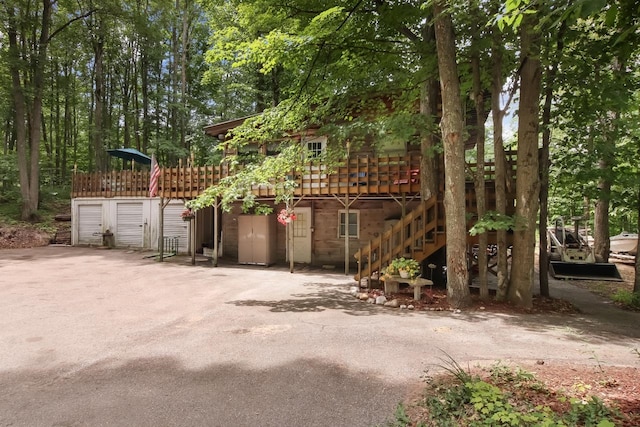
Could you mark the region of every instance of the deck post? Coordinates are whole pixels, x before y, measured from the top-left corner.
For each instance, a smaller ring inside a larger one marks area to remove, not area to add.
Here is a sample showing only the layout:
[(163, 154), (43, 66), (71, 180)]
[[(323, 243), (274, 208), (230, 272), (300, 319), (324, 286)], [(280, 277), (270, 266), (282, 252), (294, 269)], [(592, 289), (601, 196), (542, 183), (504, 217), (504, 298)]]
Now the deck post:
[(195, 265), (196, 261), (196, 234), (197, 216), (199, 215), (194, 215), (193, 220), (189, 221), (190, 233), (190, 243), (191, 261), (191, 265)]
[(345, 198), (345, 275), (349, 275), (349, 249), (350, 251), (349, 242), (349, 187), (347, 187)]
[(164, 252), (164, 240), (163, 236), (164, 230), (164, 197), (160, 197), (159, 210), (159, 228), (158, 243), (159, 259), (158, 257), (159, 262), (163, 262)]
[(289, 261), (290, 273), (294, 273), (294, 246), (293, 225), (293, 221), (291, 221), (286, 224), (286, 230), (288, 245), (287, 245)]
[(213, 248), (212, 265), (217, 268), (218, 264), (218, 220), (219, 222), (218, 213), (218, 200), (215, 196), (213, 207), (214, 211), (213, 220), (214, 220), (213, 227)]

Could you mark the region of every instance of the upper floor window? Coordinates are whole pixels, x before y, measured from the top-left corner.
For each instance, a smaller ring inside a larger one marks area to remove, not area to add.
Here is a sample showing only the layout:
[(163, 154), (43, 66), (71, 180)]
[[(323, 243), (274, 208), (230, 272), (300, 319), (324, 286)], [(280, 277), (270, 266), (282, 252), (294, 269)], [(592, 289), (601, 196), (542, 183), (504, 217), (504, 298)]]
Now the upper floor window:
[(327, 138), (326, 136), (322, 136), (318, 137), (314, 137), (304, 138), (303, 141), (304, 146), (308, 152), (310, 157), (314, 158), (320, 156), (326, 150)]

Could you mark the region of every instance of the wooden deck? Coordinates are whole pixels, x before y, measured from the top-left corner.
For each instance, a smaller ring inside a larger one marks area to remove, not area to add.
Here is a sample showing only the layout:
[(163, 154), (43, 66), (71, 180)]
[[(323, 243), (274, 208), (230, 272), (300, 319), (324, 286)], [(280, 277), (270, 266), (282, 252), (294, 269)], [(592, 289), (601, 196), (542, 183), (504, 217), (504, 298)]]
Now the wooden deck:
[[(396, 157), (362, 158), (351, 159), (330, 171), (323, 165), (308, 164), (303, 171), (294, 177), (297, 184), (294, 192), (296, 196), (310, 195), (383, 194), (418, 193), (420, 189), (419, 171), (420, 167), (420, 156), (400, 156)], [(125, 171), (112, 171), (114, 172), (89, 174), (77, 173), (72, 177), (72, 198), (97, 197), (148, 196), (149, 172)], [(203, 192), (206, 188), (219, 184), (221, 179), (230, 175), (228, 168), (225, 164), (219, 166), (175, 167), (161, 169), (158, 196), (175, 199), (193, 199)], [(257, 185), (253, 187), (254, 194), (259, 197), (275, 197), (273, 186), (277, 183), (272, 181), (271, 185)]]
[[(419, 155), (368, 157), (356, 157), (349, 159), (332, 170), (321, 164), (310, 164), (305, 167), (303, 172), (293, 176), (297, 184), (294, 193), (296, 197), (320, 195), (359, 195), (416, 194), (420, 192), (420, 167), (421, 159)], [(124, 170), (101, 173), (77, 173), (72, 176), (72, 198), (105, 197), (149, 197), (149, 172)], [(178, 167), (162, 168), (159, 180), (158, 196), (173, 199), (193, 199), (202, 193), (206, 188), (219, 184), (220, 180), (231, 174), (226, 164), (216, 166)], [(273, 181), (270, 185), (257, 185), (252, 188), (257, 197), (274, 197)], [(493, 178), (494, 163), (488, 163), (485, 168), (488, 181)]]

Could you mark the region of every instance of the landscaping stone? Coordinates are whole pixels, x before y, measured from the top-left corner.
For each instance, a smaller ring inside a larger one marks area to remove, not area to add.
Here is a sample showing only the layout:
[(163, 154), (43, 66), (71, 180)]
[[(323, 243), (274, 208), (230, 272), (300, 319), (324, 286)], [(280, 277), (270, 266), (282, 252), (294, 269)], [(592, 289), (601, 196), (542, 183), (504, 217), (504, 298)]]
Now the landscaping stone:
[(398, 308), (399, 306), (400, 305), (398, 300), (396, 299), (394, 299), (385, 303), (384, 304), (385, 307)]
[(381, 296), (376, 297), (375, 302), (375, 304), (380, 305), (384, 305), (387, 301), (386, 297), (383, 295), (379, 295)]

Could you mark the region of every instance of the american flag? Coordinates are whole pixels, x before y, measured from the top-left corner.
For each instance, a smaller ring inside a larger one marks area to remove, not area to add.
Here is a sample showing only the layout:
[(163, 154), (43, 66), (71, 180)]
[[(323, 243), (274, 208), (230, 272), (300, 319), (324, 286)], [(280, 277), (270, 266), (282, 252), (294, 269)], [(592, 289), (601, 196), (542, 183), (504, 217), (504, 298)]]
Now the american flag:
[(160, 174), (160, 169), (155, 157), (155, 154), (152, 154), (151, 163), (150, 181), (149, 188), (149, 194), (151, 198), (157, 195), (158, 189), (158, 182)]

